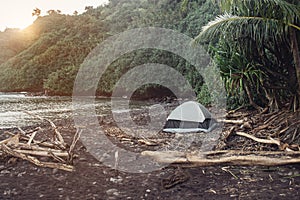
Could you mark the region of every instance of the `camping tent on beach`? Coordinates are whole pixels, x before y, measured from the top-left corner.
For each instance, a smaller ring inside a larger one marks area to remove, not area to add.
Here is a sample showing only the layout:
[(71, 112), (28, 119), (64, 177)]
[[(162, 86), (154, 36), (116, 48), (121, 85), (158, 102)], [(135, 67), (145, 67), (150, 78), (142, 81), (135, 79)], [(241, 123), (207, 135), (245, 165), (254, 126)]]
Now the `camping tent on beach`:
[(168, 117), (164, 127), (163, 130), (165, 132), (177, 133), (196, 132), (201, 132), (199, 131), (207, 132), (211, 131), (215, 126), (217, 121), (213, 119), (210, 112), (202, 105), (200, 103), (193, 101), (189, 101), (180, 105), (173, 110)]

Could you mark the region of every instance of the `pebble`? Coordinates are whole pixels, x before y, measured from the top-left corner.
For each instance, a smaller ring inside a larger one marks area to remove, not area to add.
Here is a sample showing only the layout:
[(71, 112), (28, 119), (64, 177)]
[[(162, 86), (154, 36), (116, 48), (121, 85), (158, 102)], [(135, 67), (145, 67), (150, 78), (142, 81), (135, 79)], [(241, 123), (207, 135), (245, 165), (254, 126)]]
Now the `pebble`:
[(57, 170), (56, 168), (52, 170), (52, 173), (55, 174), (58, 172), (58, 168)]
[(288, 181), (287, 179), (280, 179), (281, 182), (284, 183)]
[(118, 196), (119, 194), (118, 190), (114, 188), (107, 190), (106, 193), (108, 195), (113, 195)]
[(293, 174), (293, 172), (291, 170), (290, 172), (286, 174), (289, 176), (292, 176)]
[(3, 174), (9, 174), (11, 172), (8, 170), (2, 170), (0, 173)]
[(22, 177), (25, 173), (26, 175), (26, 170), (25, 172), (18, 173), (17, 177)]
[(116, 178), (111, 177), (110, 180), (111, 182), (116, 183), (121, 183), (123, 180), (121, 176), (119, 176)]

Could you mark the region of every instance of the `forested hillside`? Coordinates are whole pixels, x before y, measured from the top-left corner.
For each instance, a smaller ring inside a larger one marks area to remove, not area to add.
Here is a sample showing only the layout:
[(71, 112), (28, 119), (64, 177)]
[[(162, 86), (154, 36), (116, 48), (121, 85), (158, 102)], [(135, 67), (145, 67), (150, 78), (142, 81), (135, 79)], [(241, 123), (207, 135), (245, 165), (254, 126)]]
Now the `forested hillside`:
[[(0, 79), (0, 87), (2, 91), (43, 91), (45, 87), (44, 85), (53, 72), (67, 68), (74, 67), (78, 67), (89, 52), (95, 46), (103, 39), (103, 35), (106, 34), (101, 21), (87, 14), (79, 16), (71, 16), (54, 13), (48, 16), (40, 17), (29, 27), (25, 31), (30, 30), (38, 36), (34, 39), (29, 46), (7, 61), (0, 66), (1, 70)], [(64, 92), (62, 87), (60, 92), (64, 93)]]
[[(139, 1), (133, 0), (110, 0), (108, 5), (103, 6), (96, 8), (87, 8), (86, 12), (80, 15), (65, 15), (62, 13), (52, 12), (46, 16), (41, 16), (29, 27), (22, 31), (16, 31), (14, 35), (8, 32), (13, 30), (7, 30), (0, 34), (0, 44), (1, 48), (0, 61), (0, 91), (26, 91), (37, 92), (46, 90), (48, 94), (57, 95), (71, 95), (73, 86), (73, 83), (80, 65), (91, 50), (108, 37), (115, 34), (132, 28), (153, 26), (173, 29), (194, 37), (201, 31), (201, 27), (219, 13), (219, 8), (214, 5), (212, 1), (200, 0), (189, 1), (189, 5), (184, 5), (184, 2), (180, 0), (143, 0)], [(129, 55), (125, 55), (112, 64), (106, 73), (105, 78), (100, 80), (98, 92), (99, 95), (109, 95), (112, 91), (112, 87), (121, 75), (132, 67), (145, 63), (159, 63), (166, 64), (175, 68), (184, 74), (194, 87), (196, 91), (199, 91), (203, 83), (201, 77), (193, 72), (193, 67), (177, 56), (170, 53), (161, 51), (148, 49), (148, 50), (133, 52)], [(145, 87), (145, 94), (154, 88)]]
[(26, 48), (31, 44), (36, 36), (33, 32), (32, 33), (30, 28), (29, 28), (25, 31), (21, 31), (18, 29), (13, 29), (7, 28), (4, 32), (0, 32), (0, 50), (1, 48), (0, 55), (0, 62), (1, 64), (8, 60), (8, 59), (13, 57)]

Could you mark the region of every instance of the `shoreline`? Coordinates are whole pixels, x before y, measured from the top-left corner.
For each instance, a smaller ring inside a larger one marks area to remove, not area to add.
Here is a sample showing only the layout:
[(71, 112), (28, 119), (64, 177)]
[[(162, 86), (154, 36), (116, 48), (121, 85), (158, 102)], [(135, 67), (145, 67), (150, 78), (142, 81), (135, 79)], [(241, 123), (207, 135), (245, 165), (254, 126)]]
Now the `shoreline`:
[[(34, 199), (38, 198), (55, 199), (153, 199), (172, 199), (176, 198), (185, 199), (218, 199), (241, 198), (251, 199), (256, 198), (260, 199), (275, 198), (281, 197), (291, 199), (297, 199), (300, 194), (300, 178), (299, 174), (300, 166), (299, 164), (276, 167), (250, 166), (241, 166), (219, 165), (208, 167), (195, 166), (188, 164), (171, 164), (159, 170), (147, 173), (127, 173), (110, 168), (94, 158), (86, 149), (86, 147), (79, 141), (75, 148), (77, 156), (74, 161), (75, 172), (68, 172), (54, 169), (38, 167), (29, 163), (29, 162), (7, 156), (0, 156), (0, 176), (1, 180), (0, 187), (0, 199)], [(112, 142), (120, 147), (128, 150), (132, 150), (132, 145), (137, 152), (147, 149), (154, 150), (158, 147), (150, 143), (146, 144), (131, 136), (125, 135), (116, 128), (111, 116), (105, 117), (99, 122), (107, 131), (107, 136)], [(68, 144), (76, 131), (71, 119), (66, 120), (53, 120)], [(46, 122), (39, 124), (44, 131), (36, 136), (41, 136), (42, 133), (49, 136), (53, 135), (53, 128)], [(141, 112), (139, 121), (146, 118)], [(32, 126), (26, 128), (29, 130), (37, 127)]]

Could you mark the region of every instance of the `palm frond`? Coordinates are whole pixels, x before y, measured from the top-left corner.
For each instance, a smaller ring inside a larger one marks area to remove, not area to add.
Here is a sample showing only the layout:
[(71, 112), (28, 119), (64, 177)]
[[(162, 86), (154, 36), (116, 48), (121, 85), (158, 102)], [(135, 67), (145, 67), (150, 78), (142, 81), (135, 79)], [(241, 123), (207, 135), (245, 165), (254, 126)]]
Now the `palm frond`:
[(299, 1), (295, 0), (294, 3), (290, 3), (284, 0), (220, 0), (220, 5), (224, 12), (228, 12), (235, 15), (244, 16), (260, 16), (266, 18), (272, 18), (285, 21), (285, 23), (289, 23), (294, 24), (300, 20), (300, 10)]
[(286, 24), (279, 20), (271, 18), (244, 16), (238, 16), (226, 13), (218, 16), (215, 20), (210, 22), (202, 28), (202, 30), (199, 35), (195, 38), (195, 42), (203, 42), (207, 40), (211, 40), (212, 39), (221, 37), (225, 39), (237, 39), (243, 37), (249, 37), (261, 43), (264, 40), (274, 40), (279, 39), (286, 30), (286, 27), (292, 27), (300, 31), (300, 27), (294, 24), (289, 24), (291, 23)]
[(189, 0), (183, 0), (181, 3), (181, 10), (182, 12), (186, 12), (188, 7)]

